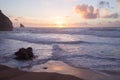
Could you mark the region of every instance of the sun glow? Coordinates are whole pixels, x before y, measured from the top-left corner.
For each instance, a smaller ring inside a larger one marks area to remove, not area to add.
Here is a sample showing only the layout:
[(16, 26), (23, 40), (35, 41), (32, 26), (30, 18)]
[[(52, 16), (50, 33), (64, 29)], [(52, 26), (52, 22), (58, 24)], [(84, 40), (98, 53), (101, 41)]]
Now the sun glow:
[(54, 24), (55, 24), (55, 27), (60, 28), (64, 28), (66, 23), (66, 21), (65, 17), (55, 17), (52, 19)]
[(64, 26), (64, 22), (60, 21), (56, 21), (56, 27), (63, 28)]

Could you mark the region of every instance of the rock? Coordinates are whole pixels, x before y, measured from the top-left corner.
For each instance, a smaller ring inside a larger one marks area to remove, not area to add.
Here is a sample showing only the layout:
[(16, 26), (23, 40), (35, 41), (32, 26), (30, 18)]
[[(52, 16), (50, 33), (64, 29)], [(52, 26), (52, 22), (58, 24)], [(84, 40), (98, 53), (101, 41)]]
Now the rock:
[(20, 28), (24, 28), (25, 26), (22, 24), (20, 24)]
[(26, 48), (28, 49), (22, 48), (20, 48), (16, 53), (15, 51), (16, 58), (14, 59), (23, 60), (32, 60), (30, 59), (34, 58), (33, 51), (31, 47)]
[(29, 46), (26, 50), (26, 51), (30, 58), (33, 58), (34, 57), (33, 53), (33, 49), (30, 47)]
[(3, 14), (1, 10), (0, 11), (0, 31), (12, 31), (13, 30), (13, 26), (12, 23), (8, 17)]
[(45, 70), (49, 68), (47, 67), (43, 67), (44, 70), (45, 68)]

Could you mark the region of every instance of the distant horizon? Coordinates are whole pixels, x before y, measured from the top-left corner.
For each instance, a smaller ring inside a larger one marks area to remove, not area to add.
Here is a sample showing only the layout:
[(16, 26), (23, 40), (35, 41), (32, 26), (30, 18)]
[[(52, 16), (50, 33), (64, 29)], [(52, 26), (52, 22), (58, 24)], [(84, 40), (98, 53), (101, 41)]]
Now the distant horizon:
[[(105, 26), (101, 26), (91, 27), (93, 26), (85, 27), (74, 27), (68, 26), (64, 27), (60, 27), (48, 26), (50, 27), (44, 26), (46, 27), (40, 26), (26, 26), (23, 28), (35, 28), (48, 29), (46, 28), (51, 29), (71, 29), (69, 28), (73, 29), (72, 28), (78, 29), (76, 28), (120, 28), (120, 26), (111, 26), (113, 27)], [(15, 28), (22, 28), (19, 26), (12, 26)]]
[(9, 17), (12, 22), (14, 27), (19, 26), (20, 23), (24, 24), (26, 26), (33, 27), (43, 27), (62, 28), (68, 28), (71, 26), (75, 28), (78, 27), (100, 27), (98, 26), (107, 27), (120, 27), (120, 0), (93, 0), (95, 1), (87, 0), (28, 0), (22, 0), (18, 1), (14, 0), (0, 0), (0, 9), (5, 15)]

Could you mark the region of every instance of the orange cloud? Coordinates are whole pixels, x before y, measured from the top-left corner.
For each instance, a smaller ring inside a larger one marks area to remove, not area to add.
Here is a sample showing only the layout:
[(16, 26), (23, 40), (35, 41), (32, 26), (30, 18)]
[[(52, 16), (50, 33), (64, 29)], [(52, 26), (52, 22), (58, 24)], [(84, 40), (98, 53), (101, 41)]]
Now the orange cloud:
[(109, 9), (107, 8), (106, 7), (103, 11), (103, 15), (106, 16), (109, 14)]
[[(96, 10), (93, 6), (89, 6), (85, 4), (81, 5), (79, 5), (75, 6), (75, 12), (80, 15), (81, 15), (82, 18), (89, 19), (103, 18), (119, 18), (120, 15), (116, 12), (117, 13), (110, 13), (108, 8), (103, 9), (103, 12), (99, 12), (101, 11), (100, 8), (96, 8)], [(101, 4), (103, 4), (102, 2)]]
[(109, 9), (107, 8), (106, 7), (103, 11), (103, 16), (100, 17), (105, 18), (119, 18), (119, 14), (117, 13), (110, 13)]
[(99, 14), (99, 9), (97, 8), (96, 10), (93, 6), (89, 6), (85, 4), (81, 5), (79, 5), (75, 6), (75, 11), (76, 13), (81, 15), (82, 18), (89, 19), (93, 19), (98, 18)]
[(118, 5), (119, 7), (120, 5), (120, 0), (117, 1)]

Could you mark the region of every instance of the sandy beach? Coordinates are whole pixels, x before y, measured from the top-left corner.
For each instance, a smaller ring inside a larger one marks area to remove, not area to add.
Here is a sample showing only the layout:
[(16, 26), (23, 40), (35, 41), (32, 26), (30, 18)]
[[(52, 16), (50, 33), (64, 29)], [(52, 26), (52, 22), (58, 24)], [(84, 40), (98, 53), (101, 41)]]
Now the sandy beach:
[[(103, 71), (99, 72), (101, 71), (96, 71), (84, 68), (74, 68), (60, 61), (50, 61), (44, 64), (33, 67), (32, 68), (22, 68), (22, 70), (8, 67), (6, 66), (0, 65), (0, 80), (27, 80), (25, 79), (30, 80), (119, 80), (120, 78), (119, 76), (120, 74), (119, 72)], [(28, 69), (30, 70), (28, 71), (27, 69)]]
[(7, 67), (2, 65), (0, 65), (0, 80), (82, 80), (84, 79), (80, 79), (76, 77), (68, 75), (64, 75), (56, 73), (52, 73), (42, 72), (39, 73), (35, 72), (27, 72), (12, 68)]

